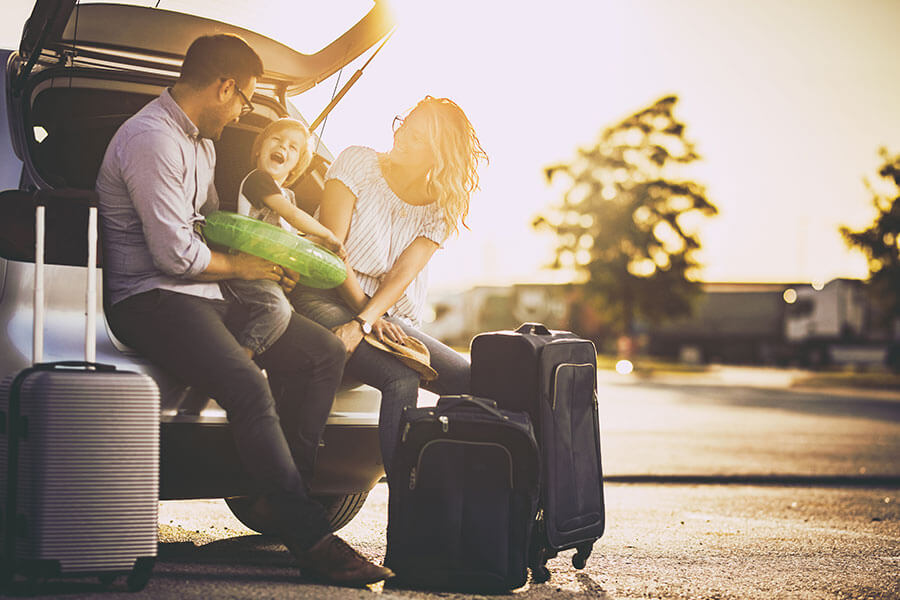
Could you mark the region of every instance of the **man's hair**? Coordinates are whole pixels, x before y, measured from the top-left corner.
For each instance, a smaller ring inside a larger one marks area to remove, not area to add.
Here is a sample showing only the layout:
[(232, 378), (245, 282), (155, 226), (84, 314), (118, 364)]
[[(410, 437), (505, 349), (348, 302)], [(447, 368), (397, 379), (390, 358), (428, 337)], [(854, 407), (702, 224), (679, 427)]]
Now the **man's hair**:
[(239, 85), (244, 85), (253, 77), (259, 78), (263, 73), (263, 66), (261, 58), (241, 37), (230, 34), (217, 34), (198, 37), (189, 47), (184, 60), (179, 81), (196, 88), (203, 88), (221, 78), (233, 78)]

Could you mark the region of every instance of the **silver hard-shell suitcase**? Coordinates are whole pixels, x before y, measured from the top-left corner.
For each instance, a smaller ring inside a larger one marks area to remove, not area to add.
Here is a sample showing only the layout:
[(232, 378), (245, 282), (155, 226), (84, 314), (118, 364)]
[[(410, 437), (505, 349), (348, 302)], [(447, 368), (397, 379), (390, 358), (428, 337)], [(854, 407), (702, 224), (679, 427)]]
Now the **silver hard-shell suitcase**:
[[(97, 210), (94, 192), (36, 192), (36, 232), (33, 366), (5, 378), (0, 385), (0, 538), (2, 542), (2, 584), (9, 585), (20, 575), (30, 580), (90, 575), (107, 582), (119, 575), (128, 575), (127, 584), (132, 591), (142, 589), (149, 579), (157, 551), (159, 436), (159, 391), (151, 377), (95, 363)], [(44, 212), (60, 201), (85, 203), (88, 211), (88, 251), (87, 320), (84, 361), (42, 363)]]

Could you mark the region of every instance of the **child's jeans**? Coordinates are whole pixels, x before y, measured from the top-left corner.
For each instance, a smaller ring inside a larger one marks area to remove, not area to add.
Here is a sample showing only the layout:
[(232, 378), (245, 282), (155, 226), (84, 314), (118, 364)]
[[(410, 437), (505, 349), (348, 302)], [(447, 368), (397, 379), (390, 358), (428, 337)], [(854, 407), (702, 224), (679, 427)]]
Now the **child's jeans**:
[(256, 357), (266, 351), (286, 330), (291, 318), (292, 307), (279, 284), (275, 281), (265, 280), (228, 280), (223, 287), (227, 287), (239, 302), (247, 307), (247, 321), (241, 330), (236, 333), (236, 338), (240, 345), (251, 350)]

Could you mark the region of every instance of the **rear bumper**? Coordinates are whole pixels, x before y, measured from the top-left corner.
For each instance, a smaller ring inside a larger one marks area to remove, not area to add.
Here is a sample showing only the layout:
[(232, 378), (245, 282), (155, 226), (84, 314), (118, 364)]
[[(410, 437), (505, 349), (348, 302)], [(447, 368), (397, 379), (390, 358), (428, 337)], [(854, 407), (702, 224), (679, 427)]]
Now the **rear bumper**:
[[(160, 500), (210, 498), (245, 495), (253, 489), (251, 475), (243, 468), (237, 453), (230, 428), (226, 423), (208, 423), (163, 421), (160, 430)], [(378, 427), (371, 425), (336, 424), (329, 422), (323, 436), (324, 445), (319, 449), (316, 466), (316, 474), (310, 485), (312, 493), (318, 495), (332, 495), (368, 492), (384, 474), (380, 453)]]

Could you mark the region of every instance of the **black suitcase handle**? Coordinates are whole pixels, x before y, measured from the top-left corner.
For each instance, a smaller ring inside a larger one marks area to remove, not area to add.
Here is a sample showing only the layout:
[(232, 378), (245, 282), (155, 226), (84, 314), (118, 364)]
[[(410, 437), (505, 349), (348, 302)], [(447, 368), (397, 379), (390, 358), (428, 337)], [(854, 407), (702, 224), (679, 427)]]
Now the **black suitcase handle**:
[(550, 330), (545, 325), (538, 323), (529, 322), (521, 325), (515, 330), (516, 333), (523, 334), (528, 334), (550, 336), (551, 334)]
[(91, 369), (102, 372), (111, 372), (116, 370), (116, 366), (108, 364), (84, 361), (68, 360), (70, 361), (59, 361), (35, 364), (32, 369), (42, 371), (50, 371), (62, 368), (78, 368)]
[(479, 408), (498, 418), (505, 420), (509, 418), (499, 410), (495, 401), (470, 395), (452, 395), (448, 396), (441, 396), (436, 407), (436, 413), (440, 414), (463, 405)]

